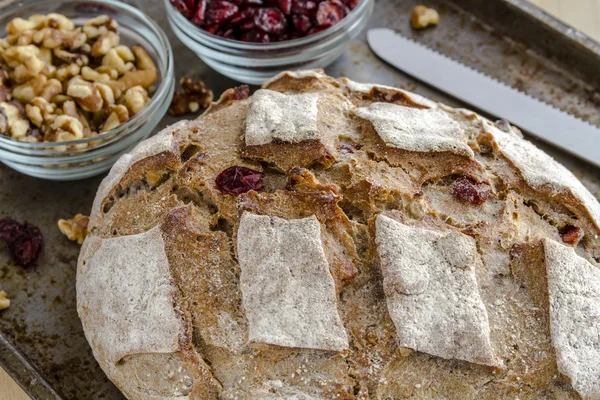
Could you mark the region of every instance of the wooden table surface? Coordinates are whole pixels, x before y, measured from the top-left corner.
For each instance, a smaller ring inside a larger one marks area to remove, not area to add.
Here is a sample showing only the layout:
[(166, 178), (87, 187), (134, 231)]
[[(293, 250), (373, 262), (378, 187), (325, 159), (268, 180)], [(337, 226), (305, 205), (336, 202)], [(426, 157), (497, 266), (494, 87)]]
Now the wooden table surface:
[[(541, 7), (562, 20), (586, 33), (596, 40), (600, 41), (600, 0), (529, 0), (533, 3)], [(16, 383), (0, 368), (0, 400), (28, 400), (30, 399)]]

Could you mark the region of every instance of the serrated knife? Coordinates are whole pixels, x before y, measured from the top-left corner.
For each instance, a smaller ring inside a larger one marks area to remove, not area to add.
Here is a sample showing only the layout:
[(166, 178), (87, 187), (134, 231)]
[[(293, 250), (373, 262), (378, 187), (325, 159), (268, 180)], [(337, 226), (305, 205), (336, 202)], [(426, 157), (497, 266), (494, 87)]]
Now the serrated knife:
[(379, 28), (368, 30), (367, 40), (370, 47), (375, 54), (385, 61), (406, 73), (468, 104), (493, 116), (505, 119), (530, 134), (573, 155), (600, 167), (600, 128), (588, 123), (525, 94), (435, 51), (406, 38), (387, 28)]

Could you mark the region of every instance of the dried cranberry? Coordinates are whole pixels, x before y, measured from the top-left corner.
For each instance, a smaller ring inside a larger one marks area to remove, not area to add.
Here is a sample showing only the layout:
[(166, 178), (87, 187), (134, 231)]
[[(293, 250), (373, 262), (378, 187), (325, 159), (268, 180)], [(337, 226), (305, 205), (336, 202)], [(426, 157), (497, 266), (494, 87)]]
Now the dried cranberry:
[(361, 1), (359, 0), (341, 0), (342, 2), (346, 4), (346, 6), (350, 8), (351, 10), (355, 8), (356, 6)]
[(292, 16), (292, 21), (296, 30), (301, 33), (305, 33), (309, 31), (312, 26), (312, 24), (309, 17), (305, 15), (297, 14), (296, 14)]
[(291, 12), (292, 0), (277, 0), (276, 2), (278, 7), (285, 15), (289, 15)]
[(339, 149), (342, 153), (346, 153), (353, 154), (354, 152), (354, 148), (350, 145), (345, 144), (341, 144), (339, 148)]
[(235, 87), (234, 90), (234, 99), (237, 100), (241, 100), (245, 99), (249, 97), (249, 86), (247, 85), (240, 85), (242, 86)]
[(201, 25), (204, 21), (205, 17), (207, 0), (200, 0), (197, 5), (191, 19), (192, 22), (197, 25)]
[(280, 35), (275, 37), (276, 41), (284, 41), (291, 40), (304, 36), (299, 32), (294, 31), (290, 31), (288, 32), (284, 32), (284, 33)]
[(253, 31), (245, 32), (243, 33), (240, 38), (243, 41), (249, 42), (264, 43), (268, 43), (271, 41), (269, 35), (263, 32), (259, 32), (255, 30), (251, 30)]
[(344, 13), (342, 8), (337, 4), (331, 1), (324, 1), (319, 4), (318, 9), (316, 15), (316, 21), (318, 26), (323, 27), (329, 27), (337, 23), (344, 17)]
[(490, 191), (490, 187), (487, 183), (479, 182), (467, 177), (459, 177), (452, 185), (452, 189), (453, 195), (461, 200), (475, 204), (481, 204), (485, 202), (489, 196)]
[(212, 34), (216, 34), (217, 30), (218, 32), (219, 26), (217, 25), (208, 25), (210, 26), (205, 26), (203, 29), (208, 32)]
[(326, 27), (322, 27), (314, 26), (316, 27), (312, 27), (307, 33), (307, 35), (312, 35), (320, 32), (326, 29)]
[(343, 12), (343, 16), (347, 15), (351, 10), (350, 9), (342, 0), (330, 0), (331, 2), (341, 8)]
[(189, 19), (192, 15), (192, 11), (188, 6), (184, 0), (169, 0), (172, 5), (183, 15), (187, 18)]
[(0, 221), (0, 239), (4, 240), (7, 244), (10, 252), (16, 263), (24, 267), (27, 267), (35, 263), (38, 258), (43, 245), (43, 238), (41, 232), (38, 227), (28, 223), (21, 224), (12, 219), (4, 219)]
[(21, 224), (16, 221), (12, 219), (6, 219), (0, 220), (0, 238), (8, 243), (12, 240), (12, 238), (18, 234), (18, 232), (21, 228)]
[(217, 186), (222, 192), (237, 195), (253, 190), (259, 191), (264, 188), (263, 177), (264, 179), (264, 174), (258, 171), (253, 170), (249, 168), (237, 166), (228, 168), (219, 174), (216, 179)]
[(225, 38), (231, 39), (235, 39), (233, 28), (232, 30), (231, 28), (224, 31), (221, 36)]
[(208, 32), (223, 37), (245, 41), (263, 43), (290, 40), (319, 32), (336, 23), (344, 17), (360, 0), (169, 0), (172, 5), (196, 25)]
[(502, 120), (497, 120), (495, 123), (496, 127), (505, 132), (511, 132), (511, 127), (510, 123), (506, 120), (504, 119), (500, 119)]
[(260, 8), (255, 18), (255, 23), (257, 28), (262, 31), (269, 34), (281, 34), (285, 30), (286, 26), (286, 21), (285, 17), (281, 11), (275, 8)]
[(249, 31), (254, 29), (255, 27), (255, 25), (254, 20), (250, 20), (243, 23), (239, 26), (240, 30), (245, 31)]
[(228, 21), (230, 19), (237, 13), (238, 7), (234, 4), (228, 1), (220, 0), (209, 3), (205, 14), (206, 23), (210, 25), (217, 24), (221, 24)]
[(310, 15), (314, 13), (317, 7), (317, 2), (310, 0), (292, 0), (292, 5), (291, 9), (292, 13), (297, 14)]
[(583, 232), (581, 228), (574, 226), (569, 226), (564, 227), (560, 232), (563, 242), (573, 245), (577, 245), (583, 236)]

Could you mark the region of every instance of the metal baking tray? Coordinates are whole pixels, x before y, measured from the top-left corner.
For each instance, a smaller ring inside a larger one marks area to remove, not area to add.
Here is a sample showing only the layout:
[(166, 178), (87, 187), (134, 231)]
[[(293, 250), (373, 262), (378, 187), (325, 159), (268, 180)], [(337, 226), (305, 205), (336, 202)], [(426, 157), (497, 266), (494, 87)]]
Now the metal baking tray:
[[(75, 306), (75, 272), (79, 246), (62, 237), (56, 226), (57, 219), (89, 212), (95, 192), (101, 178), (65, 183), (42, 181), (19, 174), (0, 164), (0, 216), (26, 220), (40, 226), (45, 236), (45, 247), (37, 266), (26, 270), (12, 264), (0, 242), (0, 289), (5, 290), (13, 302), (8, 309), (0, 312), (0, 363), (34, 399), (123, 399), (122, 395), (107, 379), (94, 359), (84, 337)], [(420, 32), (412, 32), (408, 24), (410, 13), (417, 1), (407, 0), (378, 0), (370, 27), (389, 27), (557, 107), (600, 126), (600, 45), (573, 28), (569, 27), (522, 0), (428, 0), (428, 5), (437, 8), (441, 15), (440, 26)], [(326, 71), (333, 76), (347, 76), (357, 81), (372, 82), (402, 87), (453, 105), (460, 103), (412, 80), (375, 57), (368, 49), (364, 33), (350, 44), (346, 52)], [(176, 59), (177, 76), (194, 76), (204, 79), (217, 94), (237, 83), (212, 71), (174, 37), (167, 23), (162, 0), (148, 0), (138, 4), (168, 32)], [(574, 172), (597, 197), (600, 193), (600, 170), (586, 164), (541, 143), (535, 142)], [(161, 126), (175, 121), (167, 115)]]

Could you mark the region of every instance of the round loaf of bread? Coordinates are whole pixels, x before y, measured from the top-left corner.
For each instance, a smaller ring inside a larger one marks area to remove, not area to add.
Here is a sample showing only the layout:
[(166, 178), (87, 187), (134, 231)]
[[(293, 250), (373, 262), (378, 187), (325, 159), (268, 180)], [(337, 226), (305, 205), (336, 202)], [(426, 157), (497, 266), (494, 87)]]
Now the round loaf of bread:
[(102, 369), (129, 399), (269, 399), (290, 400), (343, 399), (600, 399), (600, 204), (573, 174), (522, 137), (519, 131), (504, 121), (494, 123), (470, 111), (452, 108), (400, 89), (331, 78), (319, 70), (281, 73), (248, 98), (247, 88), (230, 89), (198, 119), (174, 124), (120, 158), (99, 188), (92, 210), (89, 233), (80, 254), (77, 277), (78, 311), (88, 340)]

